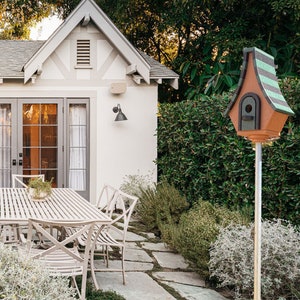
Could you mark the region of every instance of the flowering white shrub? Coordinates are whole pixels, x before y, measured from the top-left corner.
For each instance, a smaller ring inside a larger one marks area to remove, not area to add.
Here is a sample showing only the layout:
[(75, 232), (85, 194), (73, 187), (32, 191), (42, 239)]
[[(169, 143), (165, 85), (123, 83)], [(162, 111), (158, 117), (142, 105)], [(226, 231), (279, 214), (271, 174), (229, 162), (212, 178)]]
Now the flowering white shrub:
[(26, 257), (19, 252), (16, 248), (0, 243), (0, 299), (14, 300), (17, 299), (44, 300), (58, 300), (65, 299), (63, 300), (76, 299), (76, 292), (73, 288), (69, 287), (69, 279), (62, 277), (50, 277), (49, 274), (41, 264)]
[[(288, 224), (284, 225), (282, 221), (278, 220), (273, 222), (269, 221), (262, 222), (261, 270), (261, 287), (262, 299), (269, 300), (300, 299), (300, 234), (292, 225)], [(235, 295), (235, 299), (253, 299), (254, 265), (254, 246), (253, 223), (249, 226), (237, 225), (231, 225), (221, 230), (216, 241), (213, 244), (210, 251), (210, 260), (209, 264), (210, 276), (217, 279), (220, 287), (229, 287), (234, 289)]]

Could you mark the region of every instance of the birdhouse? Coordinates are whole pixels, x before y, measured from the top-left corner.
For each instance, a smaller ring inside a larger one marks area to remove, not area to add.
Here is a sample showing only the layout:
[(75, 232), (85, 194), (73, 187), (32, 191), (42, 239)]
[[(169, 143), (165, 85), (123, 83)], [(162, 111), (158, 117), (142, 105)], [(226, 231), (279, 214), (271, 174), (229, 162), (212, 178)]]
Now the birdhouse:
[(254, 142), (264, 142), (270, 140), (279, 138), (282, 129), (289, 115), (294, 114), (281, 93), (275, 71), (274, 58), (270, 55), (257, 48), (245, 48), (243, 52), (244, 58), (240, 77), (237, 89), (234, 94), (229, 105), (225, 111), (225, 115), (229, 115), (233, 123), (238, 135), (243, 136)]

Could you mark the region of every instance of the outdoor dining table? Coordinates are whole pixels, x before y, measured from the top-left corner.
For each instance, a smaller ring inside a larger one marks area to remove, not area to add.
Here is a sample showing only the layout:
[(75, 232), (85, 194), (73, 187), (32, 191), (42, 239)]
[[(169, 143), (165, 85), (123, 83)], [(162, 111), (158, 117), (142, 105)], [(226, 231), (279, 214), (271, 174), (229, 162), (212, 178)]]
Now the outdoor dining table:
[(97, 207), (86, 200), (74, 190), (69, 188), (53, 188), (51, 195), (47, 196), (43, 201), (37, 201), (31, 198), (28, 193), (26, 188), (0, 188), (0, 225), (11, 224), (28, 225), (28, 218), (40, 219), (54, 221), (81, 221), (92, 220), (102, 225), (108, 224), (111, 220), (107, 215), (100, 211)]

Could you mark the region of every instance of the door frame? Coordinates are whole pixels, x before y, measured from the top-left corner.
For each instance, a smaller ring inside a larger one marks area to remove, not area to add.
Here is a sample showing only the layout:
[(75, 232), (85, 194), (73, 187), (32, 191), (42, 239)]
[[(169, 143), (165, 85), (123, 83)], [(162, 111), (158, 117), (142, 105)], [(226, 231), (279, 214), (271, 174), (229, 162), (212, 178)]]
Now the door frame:
[[(20, 161), (19, 153), (23, 153), (23, 104), (56, 104), (57, 106), (57, 167), (56, 165), (57, 173), (57, 187), (64, 187), (64, 182), (63, 174), (66, 171), (60, 171), (59, 166), (63, 166), (64, 157), (63, 153), (64, 131), (59, 129), (64, 127), (63, 120), (63, 98), (32, 98), (34, 97), (27, 98), (23, 98), (19, 98), (15, 101), (17, 101), (17, 148), (17, 161)], [(18, 167), (18, 174), (23, 174), (23, 166), (19, 166), (19, 163), (17, 163)], [(14, 141), (11, 142), (14, 143)]]

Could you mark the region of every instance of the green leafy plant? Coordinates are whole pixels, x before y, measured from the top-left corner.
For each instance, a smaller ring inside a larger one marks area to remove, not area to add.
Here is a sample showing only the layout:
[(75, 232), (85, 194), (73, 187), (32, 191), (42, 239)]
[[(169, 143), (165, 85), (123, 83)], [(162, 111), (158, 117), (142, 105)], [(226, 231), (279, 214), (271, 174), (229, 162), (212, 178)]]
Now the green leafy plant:
[[(200, 274), (208, 278), (209, 276), (208, 270), (209, 254), (211, 243), (215, 241), (221, 229), (231, 224), (244, 224), (249, 222), (249, 218), (236, 211), (232, 211), (225, 207), (211, 204), (207, 201), (199, 200), (191, 209), (182, 215), (178, 224), (172, 231), (173, 233), (171, 240), (172, 245), (180, 252), (182, 256), (193, 264)], [(164, 241), (167, 243), (170, 241), (166, 240)]]
[(53, 178), (49, 181), (44, 181), (40, 178), (31, 178), (29, 181), (28, 186), (28, 190), (31, 191), (32, 189), (33, 193), (33, 197), (38, 198), (42, 197), (42, 195), (45, 197), (51, 194), (52, 190), (52, 184)]
[[(261, 268), (261, 281), (262, 299), (286, 299), (294, 300), (299, 299), (300, 295), (300, 233), (289, 223), (286, 224), (280, 220), (262, 222)], [(217, 279), (219, 283), (219, 287), (228, 287), (234, 290), (234, 298), (246, 300), (253, 299), (254, 263), (254, 244), (253, 223), (247, 226), (241, 225), (231, 225), (225, 228), (221, 229), (220, 233), (210, 250), (210, 259), (209, 264), (210, 276)]]
[(181, 214), (188, 208), (188, 204), (186, 200), (173, 185), (172, 185), (164, 181), (157, 184), (156, 187), (149, 187), (145, 189), (141, 189), (140, 198), (136, 209), (137, 215), (140, 221), (145, 225), (147, 229), (153, 231), (156, 235), (160, 236), (161, 234), (162, 227), (166, 225), (177, 224), (179, 221)]

